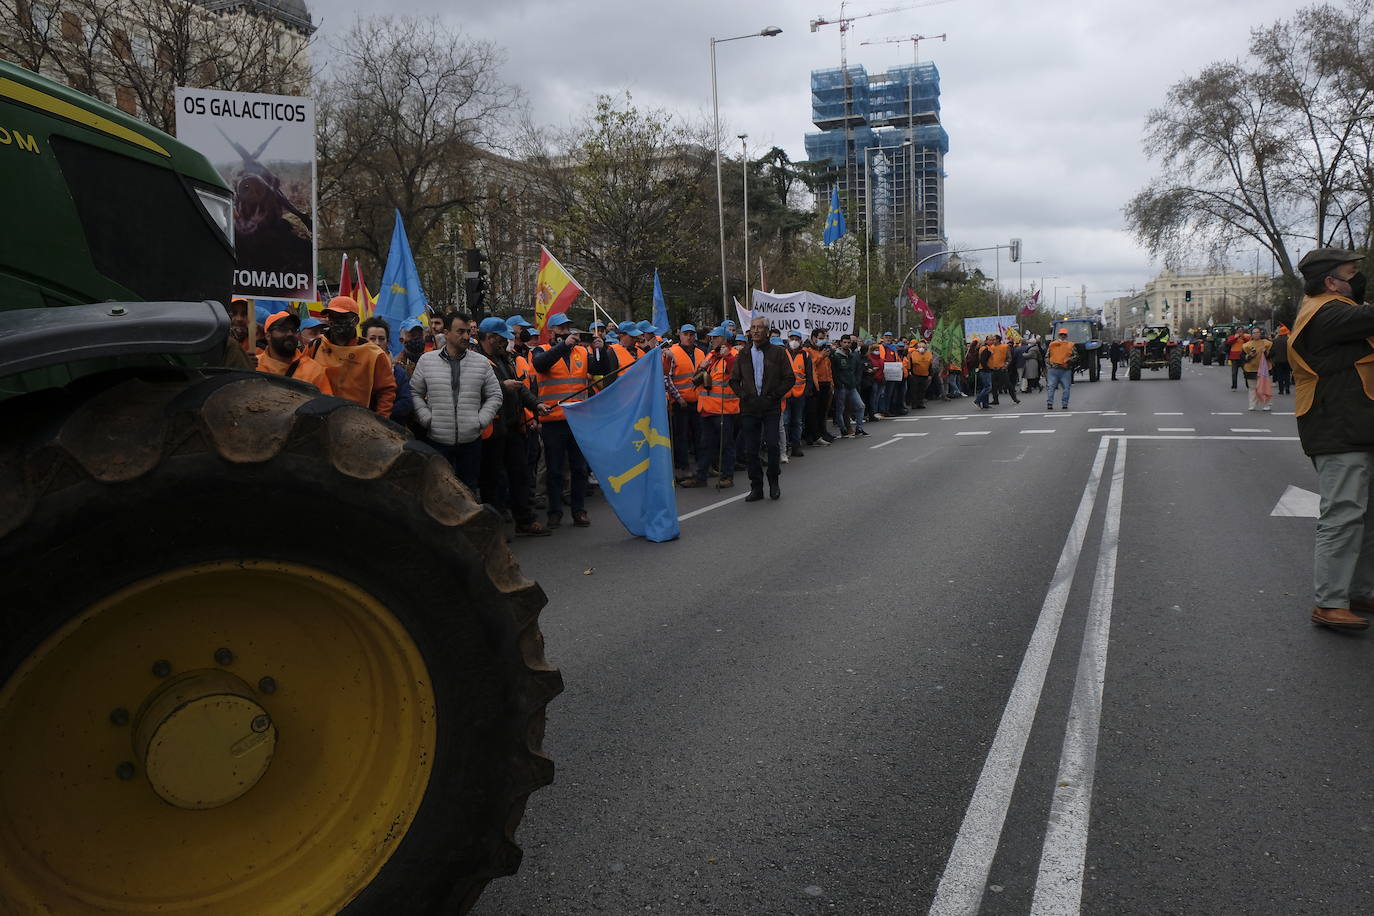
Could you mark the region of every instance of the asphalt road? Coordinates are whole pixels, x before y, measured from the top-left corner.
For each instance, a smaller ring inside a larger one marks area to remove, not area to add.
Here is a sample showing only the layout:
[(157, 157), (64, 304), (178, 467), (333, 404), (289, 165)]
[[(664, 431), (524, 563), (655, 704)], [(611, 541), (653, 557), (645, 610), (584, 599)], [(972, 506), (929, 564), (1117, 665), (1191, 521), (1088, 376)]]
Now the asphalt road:
[(744, 489), (682, 491), (682, 539), (655, 545), (629, 537), (600, 500), (591, 502), (593, 527), (516, 544), (522, 566), (551, 596), (542, 620), (550, 659), (562, 668), (568, 689), (550, 706), (546, 746), (558, 764), (556, 783), (533, 796), (516, 837), (526, 852), (519, 874), (493, 883), (474, 910), (481, 914), (1316, 913), (1374, 913), (1374, 870), (1365, 851), (1374, 829), (1374, 800), (1364, 774), (1374, 722), (1368, 681), (1374, 636), (1332, 633), (1309, 625), (1313, 518), (1271, 515), (1289, 487), (1315, 491), (1315, 474), (1297, 444), (1291, 397), (1276, 398), (1273, 413), (1250, 413), (1225, 369), (1188, 365), (1180, 382), (1149, 371), (1140, 382), (1077, 383), (1069, 411), (1046, 413), (1037, 395), (981, 413), (966, 398), (870, 426), (872, 437), (811, 450), (785, 467), (780, 502), (741, 503)]

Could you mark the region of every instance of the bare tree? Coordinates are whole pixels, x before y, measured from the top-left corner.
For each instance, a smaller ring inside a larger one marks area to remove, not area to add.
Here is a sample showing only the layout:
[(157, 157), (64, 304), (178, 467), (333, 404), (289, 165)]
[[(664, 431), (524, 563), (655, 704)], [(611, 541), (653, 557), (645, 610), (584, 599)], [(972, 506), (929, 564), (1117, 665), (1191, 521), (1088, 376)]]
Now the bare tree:
[(310, 76), (307, 66), (309, 22), (285, 25), (270, 6), (247, 1), (207, 5), (181, 0), (0, 0), (0, 55), (135, 114), (164, 131), (175, 133), (175, 88), (186, 87), (301, 95), (309, 91)]
[(1293, 295), (1301, 286), (1295, 267), (1297, 256), (1310, 246), (1368, 244), (1372, 193), (1370, 109), (1374, 88), (1370, 65), (1361, 57), (1361, 37), (1371, 36), (1370, 0), (1350, 0), (1343, 10), (1324, 4), (1301, 10), (1292, 20), (1253, 31), (1248, 60), (1213, 64), (1172, 87), (1165, 105), (1150, 112), (1144, 150), (1161, 166), (1157, 178), (1124, 207), (1128, 225), (1142, 243), (1168, 263), (1196, 261), (1201, 254), (1216, 262), (1236, 247), (1253, 243), (1272, 254)]
[[(321, 249), (369, 255), (376, 264), (384, 263), (398, 210), (416, 254), (451, 259), (439, 246), (450, 244), (444, 229), (446, 218), (456, 211), (471, 213), (476, 197), (471, 172), (480, 145), (494, 137), (502, 122), (519, 108), (520, 90), (502, 83), (498, 75), (503, 53), (489, 42), (471, 39), (437, 20), (402, 17), (360, 17), (334, 45), (330, 70), (318, 90), (318, 194), (322, 226)], [(441, 268), (422, 264), (422, 271)]]

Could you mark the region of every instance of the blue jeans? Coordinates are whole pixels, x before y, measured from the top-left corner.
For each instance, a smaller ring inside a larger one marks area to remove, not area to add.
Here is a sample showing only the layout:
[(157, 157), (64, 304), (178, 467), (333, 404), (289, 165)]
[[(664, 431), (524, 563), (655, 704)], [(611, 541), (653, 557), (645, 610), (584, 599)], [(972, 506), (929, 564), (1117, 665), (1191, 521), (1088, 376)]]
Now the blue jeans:
[[(857, 389), (849, 387), (837, 387), (835, 391), (834, 408), (834, 417), (836, 425), (842, 433), (851, 432), (855, 429), (862, 430), (864, 421), (864, 405)], [(850, 418), (850, 422), (846, 422), (846, 412)]]
[(1062, 404), (1063, 409), (1068, 407), (1073, 376), (1073, 370), (1050, 367), (1048, 371), (1047, 405), (1053, 405), (1055, 389), (1063, 387)]
[(784, 421), (787, 434), (787, 445), (796, 448), (800, 446), (802, 428), (806, 413), (807, 395), (788, 398)]
[(545, 449), (546, 479), (546, 491), (549, 515), (561, 515), (562, 510), (563, 476), (565, 464), (570, 467), (571, 475), (570, 487), (571, 507), (574, 513), (584, 511), (584, 502), (589, 470), (585, 460), (566, 420), (546, 421), (541, 425), (541, 435)]
[(965, 396), (962, 387), (962, 373), (951, 373), (946, 377), (947, 397), (961, 397)]
[(993, 381), (993, 374), (991, 370), (983, 369), (978, 369), (978, 388), (975, 398), (975, 404), (986, 407), (989, 403), (992, 391)]

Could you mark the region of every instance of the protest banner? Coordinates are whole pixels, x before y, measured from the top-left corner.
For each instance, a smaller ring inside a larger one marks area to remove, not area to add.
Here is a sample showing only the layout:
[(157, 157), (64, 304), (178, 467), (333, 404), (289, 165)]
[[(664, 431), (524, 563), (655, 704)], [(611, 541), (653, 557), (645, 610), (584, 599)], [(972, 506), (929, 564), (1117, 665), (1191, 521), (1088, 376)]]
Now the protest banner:
[(233, 295), (257, 299), (312, 300), (316, 297), (315, 194), (315, 116), (313, 99), (182, 87), (176, 89), (177, 138), (206, 156), (234, 192), (234, 238), (237, 260), (232, 286)]
[(985, 316), (963, 319), (964, 331), (964, 337), (966, 341), (975, 336), (983, 339), (992, 334), (1006, 335), (1007, 331), (1017, 327), (1017, 316)]
[(854, 332), (856, 296), (834, 300), (808, 291), (776, 294), (753, 290), (753, 314), (766, 319), (784, 335), (794, 330), (799, 330), (808, 335), (813, 329), (824, 329), (833, 337)]

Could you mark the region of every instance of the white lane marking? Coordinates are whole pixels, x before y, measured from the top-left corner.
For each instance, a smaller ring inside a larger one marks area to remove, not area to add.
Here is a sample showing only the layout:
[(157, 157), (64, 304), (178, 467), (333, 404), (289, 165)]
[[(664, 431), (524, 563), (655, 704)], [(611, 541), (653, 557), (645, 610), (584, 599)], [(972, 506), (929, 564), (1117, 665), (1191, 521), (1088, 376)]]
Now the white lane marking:
[(1237, 411), (1235, 412), (1212, 412), (1211, 415), (1216, 416), (1243, 416), (1242, 412)]
[(1116, 411), (1104, 411), (1101, 415), (1105, 417), (1110, 416), (1123, 416), (1127, 415), (1126, 412)]
[(977, 913), (999, 841), (1077, 567), (1106, 459), (1110, 437), (1102, 437), (1031, 638), (929, 911), (934, 916), (964, 916)]
[[(1018, 418), (1037, 417), (1041, 415), (1035, 412), (1024, 414), (1017, 413), (1009, 414), (992, 414), (981, 412), (977, 414), (957, 415), (947, 415), (935, 414), (923, 416), (905, 416), (891, 417), (887, 419), (899, 422), (913, 422), (929, 420), (956, 420), (980, 418)], [(1124, 416), (1125, 412), (1115, 411), (1091, 410), (1063, 410), (1054, 415), (1093, 415), (1100, 414), (1106, 416)]]
[(990, 431), (958, 431), (955, 436), (983, 436), (990, 435)]
[(1087, 431), (1090, 433), (1115, 432), (1124, 432), (1124, 428), (1114, 427), (1112, 428), (1102, 427), (1091, 428)]
[(1106, 437), (1117, 440), (1173, 440), (1196, 441), (1252, 441), (1295, 442), (1300, 441), (1299, 437), (1270, 436), (1254, 435), (1170, 435), (1132, 434)]
[(870, 446), (870, 450), (880, 448), (901, 441), (900, 438), (894, 437), (883, 442)]
[(1184, 412), (1154, 412), (1154, 416), (1182, 416)]
[(679, 522), (685, 521), (726, 505), (742, 500), (749, 494), (745, 493), (731, 497), (696, 510), (683, 514), (678, 517)]
[(1187, 427), (1188, 428), (1180, 427), (1177, 428), (1161, 427), (1156, 430), (1161, 433), (1170, 432), (1195, 432), (1195, 428)]
[(1269, 515), (1276, 517), (1320, 518), (1320, 498), (1319, 494), (1289, 484)]
[(1274, 412), (1274, 415), (1279, 416), (1294, 416), (1296, 412)]
[(1057, 430), (1051, 429), (1022, 429), (1019, 434), (1052, 434), (1058, 431)]
[(1079, 916), (1109, 639), (1119, 541), (1127, 442), (1119, 442), (1113, 465), (1096, 571), (1051, 808), (1030, 912), (1035, 916)]
[(1235, 433), (1271, 433), (1272, 430), (1265, 428), (1230, 428), (1230, 432)]
[(927, 432), (915, 432), (911, 433), (898, 433), (894, 434), (894, 438), (901, 438), (922, 437), (930, 434)]

